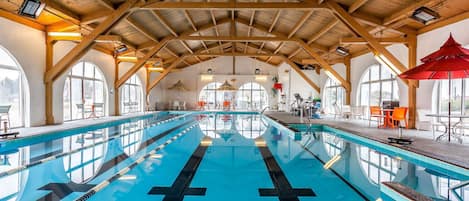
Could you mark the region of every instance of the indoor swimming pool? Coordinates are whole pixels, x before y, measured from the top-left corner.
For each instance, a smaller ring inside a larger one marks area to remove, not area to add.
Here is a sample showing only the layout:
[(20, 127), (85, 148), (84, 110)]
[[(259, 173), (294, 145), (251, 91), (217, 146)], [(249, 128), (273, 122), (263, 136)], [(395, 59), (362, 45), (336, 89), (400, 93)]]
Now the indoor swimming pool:
[(465, 187), (449, 190), (453, 186), (469, 179), (469, 173), (444, 163), (435, 163), (431, 160), (415, 158), (412, 154), (398, 152), (394, 149), (358, 139), (344, 133), (318, 126), (292, 125), (301, 132), (295, 132), (258, 113), (241, 112), (237, 113), (216, 112), (169, 113), (165, 112), (133, 119), (50, 134), (0, 143), (0, 200), (141, 200), (190, 201), (251, 201), (362, 200), (389, 199), (383, 191), (381, 183), (391, 181), (400, 183), (435, 200), (460, 200), (469, 199), (469, 188)]

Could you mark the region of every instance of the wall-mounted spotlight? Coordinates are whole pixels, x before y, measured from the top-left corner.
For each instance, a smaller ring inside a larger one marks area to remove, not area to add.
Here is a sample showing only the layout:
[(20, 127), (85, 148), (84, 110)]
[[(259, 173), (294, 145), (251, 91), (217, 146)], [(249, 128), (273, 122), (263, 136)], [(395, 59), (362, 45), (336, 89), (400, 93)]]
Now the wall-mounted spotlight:
[(256, 68), (254, 73), (255, 75), (259, 75), (260, 73), (260, 69), (258, 68)]
[(441, 16), (435, 11), (434, 11), (429, 8), (425, 7), (421, 7), (417, 9), (416, 9), (411, 16), (411, 18), (420, 22), (424, 24), (426, 24), (430, 21), (438, 19)]
[(338, 46), (335, 51), (338, 55), (342, 56), (346, 56), (349, 55), (349, 50), (346, 48), (342, 46)]
[(45, 3), (41, 3), (40, 0), (25, 0), (19, 9), (18, 14), (24, 16), (25, 16), (36, 19), (41, 13), (45, 7)]
[(118, 54), (124, 52), (128, 50), (128, 47), (124, 44), (122, 45), (121, 45), (115, 48), (115, 53)]

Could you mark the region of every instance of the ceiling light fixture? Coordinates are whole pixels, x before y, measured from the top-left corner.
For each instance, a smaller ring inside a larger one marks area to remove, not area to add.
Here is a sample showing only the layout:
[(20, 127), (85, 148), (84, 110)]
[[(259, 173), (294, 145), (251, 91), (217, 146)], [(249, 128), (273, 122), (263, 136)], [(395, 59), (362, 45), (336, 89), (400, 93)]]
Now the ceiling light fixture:
[(437, 12), (430, 9), (430, 8), (425, 7), (421, 7), (417, 9), (416, 9), (411, 16), (411, 18), (424, 24), (426, 24), (429, 22), (437, 19), (441, 17), (440, 16)]
[(118, 56), (117, 59), (125, 62), (137, 62), (138, 60), (139, 59), (135, 56)]
[(18, 14), (24, 16), (25, 16), (36, 19), (42, 12), (45, 7), (45, 3), (41, 3), (40, 0), (25, 0), (19, 9)]
[(346, 48), (342, 46), (338, 46), (335, 51), (338, 55), (342, 56), (346, 56), (349, 55), (349, 49)]
[(128, 50), (128, 47), (124, 44), (122, 45), (121, 45), (115, 48), (115, 53), (118, 54), (124, 52)]
[(48, 32), (47, 34), (48, 36), (57, 37), (81, 37), (81, 33), (77, 32)]

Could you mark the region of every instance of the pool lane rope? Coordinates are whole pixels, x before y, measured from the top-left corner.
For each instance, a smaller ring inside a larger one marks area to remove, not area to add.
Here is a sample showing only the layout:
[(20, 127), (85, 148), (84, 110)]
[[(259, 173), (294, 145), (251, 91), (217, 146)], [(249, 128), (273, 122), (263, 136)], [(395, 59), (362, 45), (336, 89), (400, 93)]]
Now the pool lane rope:
[(181, 115), (168, 119), (145, 125), (143, 128), (130, 132), (118, 135), (112, 136), (105, 140), (92, 144), (83, 147), (67, 152), (65, 152), (44, 158), (40, 160), (14, 168), (4, 172), (0, 172), (0, 178), (14, 174), (24, 170), (46, 162), (70, 155), (78, 152), (92, 147), (95, 146), (103, 144), (112, 140), (118, 138), (138, 132), (143, 130), (149, 128), (162, 124), (174, 121), (181, 118), (186, 117), (191, 114), (189, 113), (187, 114)]
[(133, 163), (117, 172), (117, 173), (110, 178), (98, 184), (94, 187), (92, 188), (83, 195), (76, 199), (74, 200), (77, 201), (85, 201), (95, 194), (100, 191), (111, 183), (119, 178), (144, 161), (152, 155), (155, 154), (162, 149), (193, 129), (196, 125), (197, 127), (198, 122), (197, 122), (192, 125), (166, 141), (166, 142), (160, 145), (145, 155), (140, 157)]

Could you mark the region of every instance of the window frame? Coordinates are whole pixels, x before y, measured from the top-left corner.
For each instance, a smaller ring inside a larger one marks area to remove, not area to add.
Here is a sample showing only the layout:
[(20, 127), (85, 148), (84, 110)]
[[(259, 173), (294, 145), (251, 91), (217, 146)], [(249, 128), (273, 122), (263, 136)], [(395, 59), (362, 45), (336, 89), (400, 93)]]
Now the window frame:
[[(382, 77), (382, 73), (383, 71), (386, 67), (380, 64), (375, 64), (371, 65), (366, 69), (362, 75), (362, 77), (358, 86), (359, 93), (358, 100), (359, 105), (364, 106), (371, 106), (371, 88), (372, 84), (374, 84), (378, 83), (379, 85), (379, 89), (380, 93), (379, 94), (378, 102), (380, 105), (383, 101), (383, 83), (390, 82), (391, 84), (391, 99), (389, 100), (395, 101), (399, 100), (399, 89), (397, 76), (392, 73), (392, 72), (388, 70), (388, 71), (391, 75), (391, 78), (387, 78), (383, 79)], [(367, 103), (363, 103), (362, 100), (363, 93), (362, 88), (363, 85), (368, 85), (368, 99)], [(372, 79), (372, 76), (371, 69), (377, 66), (378, 68), (378, 79)], [(394, 81), (396, 83), (397, 91), (396, 89), (397, 94), (394, 94)], [(364, 80), (367, 75), (368, 77), (367, 81), (362, 81)]]

